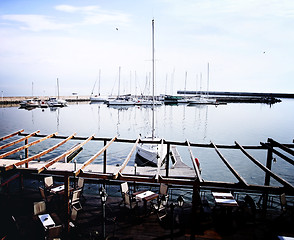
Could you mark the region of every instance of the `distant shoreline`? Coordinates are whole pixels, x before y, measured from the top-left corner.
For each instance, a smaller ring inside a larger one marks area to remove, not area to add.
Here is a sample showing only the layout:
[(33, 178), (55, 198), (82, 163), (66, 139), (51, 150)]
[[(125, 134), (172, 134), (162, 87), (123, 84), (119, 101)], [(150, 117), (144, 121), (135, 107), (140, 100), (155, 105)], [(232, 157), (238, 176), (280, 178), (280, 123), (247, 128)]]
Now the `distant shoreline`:
[(205, 95), (205, 94), (217, 96), (219, 95), (224, 96), (247, 96), (262, 97), (266, 97), (285, 98), (294, 98), (294, 93), (266, 93), (248, 92), (238, 92), (220, 91), (181, 91), (177, 91), (177, 94), (186, 94), (190, 95), (201, 94)]
[[(224, 96), (229, 96), (241, 99), (244, 97), (258, 97), (279, 98), (294, 98), (294, 93), (267, 93), (245, 92), (235, 92), (213, 91), (177, 91), (177, 94), (182, 95), (194, 95), (198, 94), (202, 95), (219, 96), (219, 98), (225, 101), (229, 101), (228, 99), (223, 99)], [(22, 101), (27, 99), (36, 98), (43, 99), (45, 100), (53, 96), (33, 96), (35, 97), (29, 96), (5, 96), (1, 97), (0, 95), (0, 105), (11, 104), (18, 104)], [(79, 96), (77, 95), (73, 95), (71, 96), (61, 96), (58, 98), (65, 100), (69, 102), (85, 102), (90, 101), (90, 95), (83, 95)], [(232, 97), (230, 100), (231, 101)]]
[[(29, 99), (35, 98), (47, 100), (46, 99), (53, 96), (33, 96), (35, 97), (29, 96), (14, 96), (12, 97), (0, 97), (0, 104), (17, 104), (24, 100)], [(63, 99), (69, 102), (77, 102), (90, 101), (90, 96), (89, 95), (85, 96), (61, 96), (58, 98)]]

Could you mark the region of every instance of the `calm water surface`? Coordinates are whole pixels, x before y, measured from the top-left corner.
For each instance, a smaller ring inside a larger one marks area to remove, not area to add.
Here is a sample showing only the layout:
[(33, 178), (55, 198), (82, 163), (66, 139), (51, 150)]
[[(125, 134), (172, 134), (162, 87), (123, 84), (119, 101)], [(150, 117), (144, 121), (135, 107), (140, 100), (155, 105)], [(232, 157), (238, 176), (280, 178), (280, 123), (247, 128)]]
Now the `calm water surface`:
[[(164, 105), (155, 107), (155, 117), (156, 135), (167, 140), (183, 141), (188, 140), (194, 143), (205, 143), (226, 144), (233, 145), (235, 141), (243, 145), (259, 145), (260, 142), (264, 142), (271, 138), (283, 143), (292, 143), (294, 136), (294, 100), (285, 100), (272, 106), (264, 104), (231, 104), (215, 106), (194, 106), (180, 105), (176, 106)], [(151, 134), (152, 107), (111, 108), (104, 104), (78, 103), (80, 104), (71, 104), (67, 107), (55, 109), (34, 109), (30, 111), (16, 107), (0, 107), (0, 137), (23, 128), (27, 133), (39, 130), (41, 134), (49, 134), (57, 132), (61, 135), (70, 135), (75, 133), (79, 136), (89, 136), (93, 134), (98, 137), (113, 137), (118, 134), (119, 138), (135, 139), (140, 134), (144, 136)], [(208, 180), (236, 182), (235, 178), (226, 168), (213, 149), (207, 149), (193, 148), (193, 154), (200, 160), (203, 178)], [(248, 183), (263, 184), (264, 180), (264, 173), (260, 170), (238, 150), (220, 150), (223, 154)], [(114, 143), (108, 150), (108, 161), (112, 164), (120, 163), (125, 159), (132, 147), (131, 144)], [(273, 170), (278, 173), (294, 185), (293, 166), (277, 158), (277, 163), (273, 165)], [(102, 147), (103, 142), (91, 142), (87, 144), (77, 158), (78, 163), (86, 161)], [(30, 148), (30, 155), (39, 152), (58, 143), (60, 141), (50, 139)], [(67, 143), (58, 150), (49, 154), (40, 160), (47, 160), (58, 155), (62, 151), (77, 143), (77, 140)], [(265, 164), (266, 156), (266, 151), (250, 150), (251, 154), (261, 162)], [(183, 159), (187, 164), (191, 165), (188, 149), (184, 147), (177, 147)], [(21, 152), (10, 156), (18, 159), (25, 153)], [(128, 164), (133, 165), (135, 155)], [(95, 161), (101, 163), (101, 157)]]

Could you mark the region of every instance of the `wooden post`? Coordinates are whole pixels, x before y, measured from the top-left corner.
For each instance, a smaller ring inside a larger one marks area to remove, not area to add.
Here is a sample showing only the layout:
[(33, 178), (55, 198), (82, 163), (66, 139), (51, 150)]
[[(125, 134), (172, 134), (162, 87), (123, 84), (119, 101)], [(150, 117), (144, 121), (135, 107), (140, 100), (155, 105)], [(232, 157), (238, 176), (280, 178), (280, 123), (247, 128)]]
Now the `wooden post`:
[(169, 175), (169, 161), (170, 147), (170, 143), (168, 143), (167, 145), (167, 149), (166, 164), (166, 177), (170, 176)]
[(69, 198), (70, 194), (69, 187), (70, 180), (68, 175), (64, 175), (64, 183), (65, 187), (64, 190), (64, 194), (65, 216), (65, 231), (68, 235), (70, 228), (70, 209)]
[(24, 190), (24, 186), (23, 175), (24, 174), (20, 173), (20, 187), (22, 192)]
[[(267, 157), (266, 167), (270, 170), (271, 170), (273, 155), (273, 153), (272, 148), (268, 148)], [(263, 194), (263, 199), (262, 208), (263, 214), (265, 214), (267, 209), (268, 198), (268, 194), (269, 193), (265, 192)], [(265, 180), (264, 185), (269, 186), (270, 184), (270, 175), (267, 171), (265, 174)], [(271, 143), (267, 143), (270, 144), (272, 147), (272, 144)]]
[[(268, 148), (267, 157), (266, 167), (270, 170), (271, 170), (273, 156), (273, 152), (271, 148)], [(265, 183), (263, 183), (267, 186), (271, 185), (270, 184), (270, 174), (267, 172), (266, 171), (265, 178)]]
[[(103, 162), (103, 173), (106, 174), (106, 170), (107, 160), (107, 152), (106, 154), (107, 149), (106, 151), (105, 149), (104, 153), (103, 157), (104, 155)], [(108, 141), (104, 140), (104, 146), (106, 146), (107, 142)]]
[[(25, 148), (25, 158), (28, 158), (28, 148)], [(29, 144), (28, 143), (28, 139), (25, 140), (25, 145)], [(26, 162), (25, 167), (28, 168), (28, 163), (27, 164)]]
[(194, 181), (193, 188), (192, 204), (191, 221), (191, 238), (189, 239), (195, 239), (195, 234), (197, 230), (199, 231), (199, 229), (196, 228), (200, 226), (200, 224), (199, 223), (201, 210), (201, 206), (202, 204), (200, 195), (200, 191), (198, 181), (199, 181), (198, 179)]

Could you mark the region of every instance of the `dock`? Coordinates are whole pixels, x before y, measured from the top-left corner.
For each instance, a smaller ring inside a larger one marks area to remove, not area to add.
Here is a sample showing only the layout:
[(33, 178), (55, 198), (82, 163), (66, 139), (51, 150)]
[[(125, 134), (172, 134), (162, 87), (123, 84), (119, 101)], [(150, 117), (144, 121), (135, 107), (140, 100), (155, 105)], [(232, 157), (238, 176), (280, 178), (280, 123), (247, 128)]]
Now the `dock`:
[[(66, 237), (71, 233), (70, 220), (70, 208), (69, 204), (70, 188), (77, 178), (84, 178), (87, 184), (97, 190), (101, 186), (105, 186), (109, 193), (108, 205), (115, 205), (109, 213), (115, 212), (115, 219), (120, 219), (120, 239), (143, 239), (145, 238), (136, 238), (137, 234), (144, 234), (142, 226), (134, 228), (133, 232), (125, 233), (122, 226), (128, 221), (122, 216), (124, 210), (117, 206), (121, 199), (118, 186), (123, 182), (127, 182), (135, 188), (154, 189), (158, 188), (160, 184), (168, 184), (172, 202), (176, 203), (177, 194), (189, 194), (189, 201), (185, 202), (185, 209), (182, 213), (185, 223), (181, 222), (178, 239), (185, 239), (199, 235), (199, 239), (205, 239), (204, 235), (199, 234), (196, 230), (198, 224), (205, 225), (204, 229), (214, 227), (214, 222), (208, 221), (215, 217), (219, 218), (223, 213), (216, 209), (215, 216), (205, 215), (208, 206), (207, 199), (211, 202), (211, 191), (232, 192), (237, 199), (249, 195), (255, 196), (255, 204), (259, 206), (260, 217), (264, 220), (270, 211), (273, 199), (280, 199), (281, 194), (294, 201), (294, 186), (283, 178), (271, 170), (275, 157), (294, 166), (294, 143), (281, 143), (269, 138), (267, 142), (262, 142), (256, 146), (244, 146), (235, 141), (235, 145), (204, 144), (193, 143), (187, 140), (183, 142), (170, 141), (163, 139), (156, 141), (138, 139), (121, 139), (116, 136), (109, 138), (100, 138), (93, 135), (86, 137), (78, 136), (74, 133), (68, 136), (62, 136), (57, 133), (41, 134), (39, 130), (27, 134), (21, 129), (5, 136), (0, 137), (0, 142), (5, 141), (0, 147), (1, 192), (12, 187), (16, 180), (20, 178), (20, 195), (6, 192), (0, 194), (0, 200), (10, 206), (9, 199), (15, 199), (16, 203), (23, 193), (30, 199), (28, 205), (31, 206), (35, 200), (30, 198), (30, 194), (26, 195), (26, 191), (38, 192), (38, 187), (43, 184), (41, 180), (45, 176), (52, 176), (65, 186), (64, 192), (63, 207), (61, 213), (65, 229), (64, 233)], [(222, 162), (235, 177), (236, 182), (217, 182), (202, 178), (199, 164), (193, 154), (194, 148), (214, 149)], [(265, 173), (264, 185), (250, 184), (236, 171), (222, 153), (222, 149), (237, 149)], [(139, 143), (155, 143), (167, 145), (167, 156), (163, 165), (158, 167), (151, 167), (130, 165), (129, 161)], [(67, 157), (79, 151), (90, 141), (102, 141), (105, 145), (83, 163), (67, 162)], [(107, 149), (114, 143), (130, 143), (130, 151), (126, 158), (118, 164), (112, 165), (107, 163)], [(149, 237), (145, 239), (159, 239), (172, 238), (177, 239), (170, 230), (162, 230), (167, 227), (159, 224), (155, 214), (151, 213), (150, 218), (140, 218), (142, 224), (157, 229), (154, 235), (148, 231)], [(84, 202), (85, 209), (78, 223), (82, 232), (90, 232), (87, 223), (94, 221), (97, 225), (97, 217), (102, 212), (95, 210), (92, 216), (87, 210), (92, 209), (90, 200)], [(38, 160), (43, 156), (58, 148), (68, 141), (76, 141), (80, 142), (69, 149), (64, 150), (57, 156), (46, 161)], [(56, 139), (57, 144), (32, 155), (31, 155), (28, 148), (48, 139)], [(185, 164), (177, 150), (177, 146), (183, 146), (187, 148), (190, 154), (191, 167)], [(265, 165), (253, 157), (247, 150), (265, 150), (267, 157)], [(8, 158), (10, 155), (25, 150), (25, 156), (21, 160)], [(93, 164), (96, 158), (103, 155), (103, 163)], [(174, 218), (173, 207), (168, 210), (169, 220)], [(11, 147), (22, 142), (25, 144), (5, 152), (6, 148)], [(35, 185), (25, 186), (26, 181), (34, 181), (38, 179)], [(85, 198), (92, 199), (97, 205), (97, 196), (90, 196)], [(226, 239), (223, 234), (218, 233), (216, 239)], [(234, 216), (233, 221), (238, 221), (239, 209)], [(209, 223), (207, 227), (204, 222), (199, 223), (199, 217)], [(275, 179), (278, 184), (271, 184), (271, 179)], [(130, 238), (122, 238), (123, 233)], [(14, 137), (14, 141), (9, 141), (10, 137)], [(8, 210), (7, 215), (11, 215), (13, 213)], [(294, 233), (288, 230), (287, 235)], [(155, 234), (162, 237), (156, 238)], [(267, 223), (263, 221), (262, 226)], [(128, 228), (133, 229), (129, 224)], [(291, 214), (286, 216), (291, 218)]]

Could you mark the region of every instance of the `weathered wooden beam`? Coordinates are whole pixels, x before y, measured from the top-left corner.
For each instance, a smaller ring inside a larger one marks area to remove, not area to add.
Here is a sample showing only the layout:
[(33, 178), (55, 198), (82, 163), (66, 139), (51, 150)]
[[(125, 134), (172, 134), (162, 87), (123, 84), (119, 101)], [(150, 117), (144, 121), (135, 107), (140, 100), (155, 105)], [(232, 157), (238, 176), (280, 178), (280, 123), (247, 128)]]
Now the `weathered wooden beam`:
[[(164, 144), (167, 144), (181, 146), (187, 146), (187, 142), (174, 141), (170, 141), (164, 140)], [(210, 144), (206, 144), (194, 143), (190, 142), (191, 147), (209, 148), (213, 148), (214, 147)], [(219, 149), (223, 148), (228, 149), (237, 149), (239, 148), (235, 146), (237, 145), (226, 145), (218, 144), (216, 145)], [(246, 149), (264, 149), (266, 148), (260, 145), (251, 145), (245, 146), (244, 144), (243, 148)], [(117, 137), (116, 142), (129, 143), (135, 143), (136, 139), (122, 139), (118, 138)], [(112, 138), (107, 138), (95, 137), (91, 140), (96, 141), (110, 141), (111, 139)], [(160, 144), (161, 142), (160, 140), (153, 142), (155, 141), (149, 140), (144, 140), (140, 139), (139, 143), (156, 143)], [(57, 135), (52, 138), (61, 139), (66, 139), (67, 137), (68, 136)], [(78, 140), (86, 140), (87, 138), (88, 137), (77, 136), (73, 139)], [(40, 134), (36, 134), (35, 137), (43, 137), (47, 135)], [(24, 136), (29, 135), (26, 133), (19, 133), (20, 136)]]
[(245, 155), (259, 167), (265, 172), (267, 172), (272, 177), (280, 183), (294, 190), (294, 186), (285, 180), (274, 173), (262, 164), (247, 152), (239, 143), (235, 142), (235, 143)]
[(286, 152), (292, 155), (293, 157), (294, 155), (294, 150), (293, 150), (278, 142), (270, 138), (267, 140), (274, 145), (280, 148)]
[(25, 149), (29, 148), (29, 147), (41, 142), (47, 139), (52, 137), (57, 134), (57, 132), (50, 135), (45, 136), (47, 137), (42, 138), (30, 143), (23, 146), (10, 151), (0, 155), (0, 159), (6, 157), (22, 150)]
[(191, 157), (193, 167), (195, 171), (197, 178), (200, 181), (198, 182), (202, 182), (203, 180), (201, 174), (200, 175), (200, 170), (198, 166), (195, 161), (195, 158), (191, 149), (191, 146), (189, 141), (188, 140), (187, 138), (186, 143), (187, 141), (188, 150), (190, 154), (190, 159)]
[[(150, 184), (161, 182), (172, 185), (187, 186), (187, 187), (195, 185), (195, 179), (189, 179), (174, 177), (176, 178), (167, 178), (159, 176), (159, 181), (156, 181), (153, 177), (149, 176), (133, 175), (122, 175), (120, 172), (117, 180), (113, 179), (113, 175), (94, 172), (81, 172), (79, 176), (82, 177), (94, 180), (99, 180), (118, 181), (116, 180), (140, 183), (152, 183)], [(247, 192), (251, 191), (258, 192), (262, 193), (266, 191), (271, 194), (278, 194), (285, 193), (290, 196), (294, 196), (294, 189), (282, 186), (266, 186), (262, 185), (248, 184), (248, 186), (238, 183), (207, 181), (206, 180), (202, 182), (197, 182), (200, 187), (204, 189), (216, 190), (225, 189), (233, 191), (243, 191)], [(73, 177), (75, 172), (59, 171), (55, 169), (48, 169), (45, 174), (53, 174), (59, 176), (63, 176), (65, 175)], [(20, 168), (17, 170), (27, 174), (36, 173), (36, 170), (32, 169)]]
[(123, 173), (122, 172), (126, 166), (130, 159), (132, 155), (135, 150), (140, 139), (140, 137), (138, 137), (134, 145), (133, 146), (133, 147), (125, 160), (118, 171), (116, 171), (118, 172), (114, 174), (114, 179), (116, 179), (117, 178), (119, 173)]
[(23, 160), (14, 164), (9, 165), (5, 167), (5, 169), (6, 171), (17, 167), (30, 162), (31, 161), (37, 159), (46, 154), (54, 150), (65, 143), (76, 135), (76, 133), (74, 133), (66, 139), (62, 141), (54, 146), (40, 153)]
[(41, 131), (39, 130), (36, 131), (30, 134), (25, 137), (19, 139), (15, 141), (8, 143), (4, 145), (0, 146), (0, 150), (14, 145), (18, 143), (26, 140), (32, 136), (38, 133), (39, 132)]
[(275, 149), (270, 145), (267, 143), (263, 143), (261, 142), (260, 144), (268, 148), (269, 149), (278, 156), (280, 157), (289, 163), (293, 165), (294, 165), (294, 160), (281, 153)]
[(117, 139), (117, 136), (113, 137), (107, 145), (106, 145), (101, 149), (93, 156), (88, 160), (85, 162), (84, 163), (81, 167), (74, 172), (75, 177), (76, 176), (82, 171), (83, 171), (84, 168), (90, 164), (100, 155)]
[(0, 138), (0, 141), (2, 141), (11, 137), (19, 134), (23, 132), (25, 130), (23, 129), (20, 130), (15, 132)]
[(238, 180), (241, 183), (245, 185), (249, 185), (247, 183), (231, 165), (219, 150), (216, 145), (212, 142), (211, 143), (215, 149), (215, 150), (221, 159), (228, 168), (232, 173)]
[(46, 169), (55, 163), (66, 157), (66, 156), (75, 151), (84, 145), (91, 140), (94, 136), (93, 134), (92, 136), (91, 136), (86, 140), (75, 147), (70, 149), (64, 153), (57, 157), (45, 164), (41, 167), (38, 169), (38, 173), (39, 173)]

